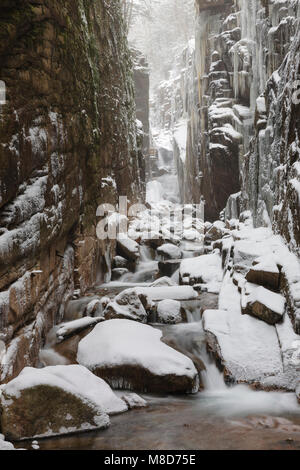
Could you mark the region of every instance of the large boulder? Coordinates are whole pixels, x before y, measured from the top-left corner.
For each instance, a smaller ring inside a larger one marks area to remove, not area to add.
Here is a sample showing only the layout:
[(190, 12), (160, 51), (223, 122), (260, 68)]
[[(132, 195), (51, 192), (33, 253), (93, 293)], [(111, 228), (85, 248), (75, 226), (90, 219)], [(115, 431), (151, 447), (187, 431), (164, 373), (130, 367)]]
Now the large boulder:
[(246, 276), (246, 280), (251, 283), (255, 284), (260, 285), (268, 289), (275, 291), (279, 291), (280, 285), (280, 273), (277, 264), (272, 259), (264, 258), (260, 258), (253, 263), (253, 265), (248, 272)]
[(138, 259), (140, 255), (139, 246), (137, 242), (127, 237), (123, 236), (122, 237), (118, 237), (117, 242), (117, 250), (120, 256), (121, 256), (132, 262), (136, 262)]
[(199, 383), (198, 373), (190, 359), (169, 347), (161, 341), (162, 332), (152, 327), (128, 320), (110, 320), (97, 325), (92, 332), (79, 343), (77, 359), (79, 363), (85, 366), (98, 376), (104, 379), (115, 388), (157, 393), (192, 393), (198, 391)]
[(182, 254), (181, 249), (177, 246), (176, 245), (167, 243), (163, 245), (157, 249), (157, 253), (164, 259), (162, 260), (177, 260), (182, 258)]
[(205, 235), (205, 242), (212, 242), (221, 239), (224, 234), (225, 230), (225, 225), (224, 223), (220, 221), (215, 221), (206, 232)]
[[(147, 322), (147, 313), (144, 307), (146, 304), (145, 296), (137, 293), (135, 289), (126, 289), (126, 290), (117, 295), (107, 306), (104, 312), (105, 319), (128, 319), (137, 321), (145, 323)], [(145, 304), (143, 306), (142, 300)]]
[(251, 292), (248, 296), (244, 296), (242, 303), (242, 313), (250, 315), (260, 319), (271, 325), (273, 325), (281, 321), (282, 321), (285, 310), (286, 303), (285, 298), (281, 295), (268, 290), (263, 287), (258, 287)]
[(181, 303), (178, 301), (170, 299), (166, 299), (159, 302), (157, 306), (157, 322), (165, 324), (174, 324), (181, 323), (186, 316), (184, 311), (181, 306)]
[(231, 383), (247, 383), (262, 386), (263, 382), (269, 377), (273, 377), (281, 373), (282, 369), (282, 362), (278, 339), (275, 328), (247, 315), (243, 316), (237, 308), (236, 312), (233, 308), (231, 311), (221, 310), (206, 310), (203, 315), (203, 323), (209, 351), (213, 353), (216, 358), (217, 362), (224, 370), (224, 374), (226, 382)]
[(2, 387), (1, 402), (2, 413), (1, 418), (1, 429), (7, 439), (15, 440), (37, 437), (46, 437), (109, 427), (110, 422), (108, 415), (127, 411), (127, 406), (124, 401), (117, 397), (105, 382), (80, 365), (71, 365), (69, 366), (61, 366), (47, 367), (43, 369), (25, 368), (18, 377)]
[(167, 260), (163, 261), (159, 261), (158, 266), (160, 275), (164, 277), (171, 277), (180, 267), (181, 260)]

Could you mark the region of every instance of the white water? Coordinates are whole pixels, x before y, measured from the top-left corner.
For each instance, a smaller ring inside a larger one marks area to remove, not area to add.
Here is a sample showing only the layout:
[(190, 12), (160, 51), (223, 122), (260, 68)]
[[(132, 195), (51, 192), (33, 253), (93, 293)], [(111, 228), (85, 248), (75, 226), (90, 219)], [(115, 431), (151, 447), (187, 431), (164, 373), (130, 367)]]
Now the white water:
[(245, 385), (226, 386), (223, 375), (217, 367), (214, 360), (206, 351), (205, 334), (202, 327), (202, 321), (194, 323), (184, 324), (163, 328), (165, 335), (172, 338), (180, 348), (184, 349), (201, 359), (205, 363), (206, 371), (202, 371), (201, 375), (204, 391), (200, 392), (195, 398), (194, 404), (199, 412), (218, 416), (228, 417), (244, 417), (252, 415), (269, 415), (278, 417), (287, 416), (300, 416), (300, 408), (296, 398), (295, 393), (275, 392), (256, 391)]

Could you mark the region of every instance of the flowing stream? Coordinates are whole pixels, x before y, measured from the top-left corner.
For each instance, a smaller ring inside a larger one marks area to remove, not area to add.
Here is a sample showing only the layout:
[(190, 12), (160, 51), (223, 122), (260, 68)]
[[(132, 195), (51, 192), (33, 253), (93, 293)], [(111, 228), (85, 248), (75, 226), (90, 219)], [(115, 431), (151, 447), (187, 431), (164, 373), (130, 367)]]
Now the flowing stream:
[[(174, 449), (182, 450), (191, 449), (300, 449), (300, 409), (294, 393), (254, 391), (247, 385), (226, 386), (223, 375), (217, 367), (213, 358), (207, 353), (205, 335), (202, 327), (201, 308), (217, 308), (217, 294), (200, 294), (200, 301), (184, 302), (183, 305), (187, 311), (188, 323), (173, 325), (152, 324), (162, 330), (164, 338), (170, 340), (183, 352), (192, 355), (203, 362), (206, 370), (202, 371), (201, 376), (203, 390), (196, 395), (178, 396), (164, 396), (142, 395), (150, 406), (111, 417), (111, 426), (108, 430), (42, 440), (39, 443), (41, 449), (93, 449), (124, 450), (143, 449), (147, 450)], [(158, 262), (152, 249), (142, 245), (140, 260), (134, 273), (127, 273), (118, 281), (111, 282), (101, 286), (93, 293), (100, 295), (115, 294), (129, 287), (138, 286), (148, 286), (154, 281), (158, 268)], [(182, 243), (184, 257), (199, 256), (199, 246), (191, 247), (186, 252)], [(164, 182), (169, 192), (172, 186), (173, 174), (164, 176)], [(173, 280), (178, 283), (178, 273), (174, 273)], [(30, 448), (30, 443), (25, 443), (26, 448)], [(23, 443), (18, 447), (24, 447)]]
[[(200, 311), (201, 301), (189, 316), (190, 322), (176, 325), (152, 325), (162, 330), (164, 337), (172, 340), (181, 350), (194, 355), (204, 363), (206, 370), (201, 373), (203, 390), (196, 395), (178, 396), (164, 396), (142, 395), (148, 402), (148, 407), (111, 417), (111, 426), (107, 430), (38, 441), (41, 449), (98, 449), (119, 450), (148, 449), (152, 450), (173, 449), (300, 449), (300, 410), (294, 393), (290, 393), (255, 391), (245, 385), (227, 386), (213, 359), (207, 352), (204, 332), (202, 326)], [(121, 290), (131, 285), (148, 285), (157, 267), (157, 262), (152, 260), (150, 249), (143, 249), (141, 258), (137, 271), (122, 280), (105, 285), (106, 289), (117, 288)], [(25, 447), (30, 448), (30, 443), (26, 443)]]

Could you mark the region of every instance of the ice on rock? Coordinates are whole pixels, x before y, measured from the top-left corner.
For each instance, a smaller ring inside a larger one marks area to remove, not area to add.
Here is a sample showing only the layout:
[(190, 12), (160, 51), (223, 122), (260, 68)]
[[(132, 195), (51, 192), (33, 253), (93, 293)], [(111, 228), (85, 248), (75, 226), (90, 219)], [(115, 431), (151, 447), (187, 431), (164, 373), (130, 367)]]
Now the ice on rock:
[(162, 332), (150, 326), (127, 320), (111, 320), (98, 324), (90, 334), (80, 341), (78, 349), (77, 361), (99, 376), (103, 377), (115, 388), (154, 392), (195, 392), (198, 387), (198, 379), (197, 372), (192, 361), (182, 354), (169, 347), (161, 341)]

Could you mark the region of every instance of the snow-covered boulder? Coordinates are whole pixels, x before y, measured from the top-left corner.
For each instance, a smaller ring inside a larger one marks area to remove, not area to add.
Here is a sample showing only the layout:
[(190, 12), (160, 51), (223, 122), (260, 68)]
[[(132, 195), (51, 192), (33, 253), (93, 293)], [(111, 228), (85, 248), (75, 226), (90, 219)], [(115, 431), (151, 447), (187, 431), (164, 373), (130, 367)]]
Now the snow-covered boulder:
[(140, 255), (139, 247), (138, 243), (130, 238), (123, 236), (122, 237), (118, 237), (117, 242), (117, 249), (120, 255), (130, 261), (137, 261)]
[(2, 451), (9, 450), (7, 451), (15, 450), (15, 449), (13, 444), (7, 441), (5, 441), (5, 436), (2, 434), (0, 434), (0, 451)]
[(135, 289), (126, 289), (115, 297), (107, 306), (104, 312), (105, 319), (128, 319), (146, 323), (147, 319), (147, 313), (141, 300), (145, 300), (141, 293), (140, 296)]
[(275, 328), (249, 316), (243, 316), (238, 311), (215, 310), (206, 310), (203, 315), (203, 323), (209, 348), (216, 357), (219, 363), (223, 365), (225, 378), (227, 382), (246, 383), (253, 383), (261, 385), (266, 378), (281, 373), (282, 369), (281, 355)]
[(159, 393), (192, 393), (198, 391), (199, 377), (192, 361), (182, 354), (169, 347), (161, 341), (162, 332), (150, 326), (127, 320), (110, 320), (97, 325), (92, 332), (79, 343), (77, 358), (78, 363), (84, 365), (98, 376), (104, 378), (113, 388)]
[(165, 244), (163, 245), (157, 249), (157, 253), (164, 259), (162, 260), (174, 260), (182, 258), (182, 254), (181, 250), (178, 246), (171, 244)]
[(174, 324), (181, 323), (183, 320), (181, 304), (179, 301), (174, 300), (170, 299), (166, 299), (158, 303), (157, 308), (157, 322), (165, 324)]
[(79, 365), (61, 366), (47, 367), (43, 369), (25, 368), (18, 377), (1, 387), (1, 405), (2, 409), (1, 422), (1, 429), (7, 439), (17, 440), (27, 438), (52, 436), (108, 427), (110, 423), (108, 415), (126, 411), (128, 408), (124, 401), (117, 397), (106, 382), (97, 377), (85, 368)]
[(286, 303), (285, 298), (281, 295), (273, 292), (263, 287), (258, 287), (252, 291), (249, 295), (244, 297), (242, 307), (242, 313), (250, 315), (260, 319), (271, 325), (282, 321), (285, 310)]
[(212, 224), (212, 226), (206, 231), (205, 236), (205, 241), (208, 242), (212, 242), (217, 240), (221, 238), (225, 232), (225, 226), (224, 222), (218, 221), (217, 221)]
[(207, 288), (209, 292), (218, 292), (220, 288), (223, 277), (222, 262), (218, 249), (216, 252), (206, 255), (194, 258), (183, 259), (180, 266), (180, 283), (185, 285), (186, 284), (192, 285), (199, 284), (207, 284)]
[(226, 380), (231, 382), (255, 384), (257, 386), (268, 389), (272, 388), (277, 389), (295, 390), (295, 377), (297, 377), (297, 366), (292, 364), (295, 360), (296, 351), (295, 338), (291, 322), (287, 322), (289, 316), (285, 315), (283, 323), (279, 323), (274, 326), (270, 325), (251, 316), (241, 314), (241, 297), (237, 288), (233, 283), (229, 273), (227, 273), (223, 282), (219, 297), (219, 310), (206, 310), (203, 315), (203, 325), (209, 347), (216, 357), (219, 363), (223, 365)]
[(277, 265), (272, 258), (265, 257), (261, 257), (253, 263), (253, 265), (248, 272), (246, 276), (247, 281), (256, 284), (260, 285), (264, 287), (275, 291), (279, 291), (280, 279), (280, 273)]

